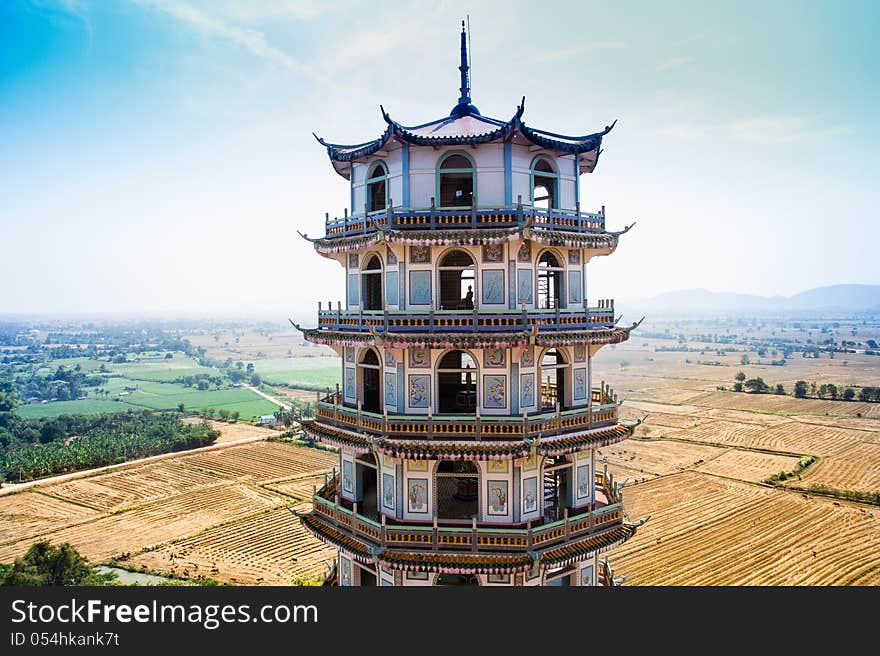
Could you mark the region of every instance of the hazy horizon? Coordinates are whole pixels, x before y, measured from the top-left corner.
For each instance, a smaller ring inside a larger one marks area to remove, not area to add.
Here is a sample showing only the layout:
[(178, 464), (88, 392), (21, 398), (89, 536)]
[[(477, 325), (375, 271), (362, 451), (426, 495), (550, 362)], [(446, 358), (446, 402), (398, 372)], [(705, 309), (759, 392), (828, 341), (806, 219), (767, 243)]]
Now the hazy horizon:
[[(525, 121), (544, 130), (573, 134), (593, 133), (618, 118), (595, 173), (581, 176), (582, 209), (606, 208), (610, 230), (638, 221), (612, 257), (592, 260), (587, 288), (588, 297), (641, 298), (693, 288), (766, 296), (788, 296), (823, 285), (880, 283), (880, 260), (868, 245), (880, 241), (876, 156), (880, 139), (880, 49), (872, 33), (880, 15), (877, 3), (677, 3), (673, 5), (576, 3), (537, 6), (522, 2), (367, 3), (128, 0), (112, 3), (77, 0), (14, 0), (0, 6), (0, 135), (6, 155), (0, 162), (0, 273), (10, 282), (0, 301), (0, 315), (173, 314), (253, 313), (281, 317), (344, 298), (342, 268), (315, 253), (296, 233), (320, 234), (325, 211), (339, 215), (348, 202), (348, 183), (335, 173), (311, 131), (331, 141), (354, 143), (373, 139), (384, 130), (379, 103), (401, 123), (416, 124), (446, 115), (458, 96), (457, 43), (460, 20), (471, 12), (474, 102), (485, 115), (507, 119), (525, 94)], [(535, 32), (551, 9), (556, 11), (550, 39)]]

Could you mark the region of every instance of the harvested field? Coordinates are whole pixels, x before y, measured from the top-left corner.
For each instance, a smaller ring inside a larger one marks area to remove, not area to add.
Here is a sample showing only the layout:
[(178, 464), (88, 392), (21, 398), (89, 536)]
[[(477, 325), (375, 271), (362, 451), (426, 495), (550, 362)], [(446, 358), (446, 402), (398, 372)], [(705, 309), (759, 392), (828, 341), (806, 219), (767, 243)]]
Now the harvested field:
[(8, 495), (0, 498), (0, 544), (23, 537), (35, 536), (46, 530), (62, 525), (70, 525), (86, 521), (99, 515), (98, 511), (32, 491), (26, 491), (21, 493)]
[(809, 471), (802, 481), (795, 484), (802, 488), (814, 484), (822, 484), (840, 490), (850, 490), (866, 492), (875, 492), (880, 491), (880, 444), (872, 443), (862, 443), (844, 451), (824, 458), (816, 467)]
[(306, 474), (331, 468), (338, 463), (338, 456), (332, 452), (275, 442), (242, 445), (202, 454), (184, 457), (184, 461), (188, 464), (227, 476), (259, 481), (287, 478), (302, 474)]
[[(266, 437), (278, 434), (278, 430), (261, 426), (257, 426), (246, 423), (231, 423), (209, 420), (208, 422), (211, 427), (220, 431), (221, 435), (215, 442), (217, 444), (222, 444), (231, 442), (242, 439), (261, 436)], [(189, 423), (200, 423), (203, 419), (195, 417), (189, 417), (183, 420)]]
[(203, 575), (222, 582), (255, 585), (289, 585), (296, 576), (313, 576), (327, 571), (326, 563), (333, 562), (335, 550), (312, 538), (293, 515), (284, 507), (269, 512), (219, 526), (161, 548), (138, 555), (129, 562), (136, 567), (144, 566), (149, 570), (168, 574)]
[(186, 466), (178, 459), (167, 459), (159, 462), (132, 468), (127, 468), (86, 478), (80, 478), (49, 486), (44, 488), (46, 492), (102, 510), (113, 511), (137, 505), (195, 488), (224, 482), (224, 478)]
[(671, 441), (651, 441), (631, 439), (603, 448), (596, 453), (597, 463), (607, 456), (609, 464), (623, 466), (632, 471), (657, 475), (665, 475), (688, 468), (718, 456), (724, 451), (717, 447)]
[(299, 501), (306, 501), (311, 502), (313, 488), (320, 488), (325, 482), (324, 475), (312, 476), (299, 477), (293, 480), (268, 483), (263, 485), (266, 489), (288, 496), (292, 497)]
[(856, 418), (860, 412), (862, 417), (873, 418), (880, 418), (880, 404), (812, 399), (797, 399), (791, 396), (779, 396), (768, 394), (751, 394), (724, 392), (718, 392), (699, 400), (699, 405), (708, 407), (752, 410), (761, 412), (791, 415), (795, 414), (826, 415)]
[(704, 415), (706, 419), (719, 419), (770, 427), (788, 423), (793, 420), (790, 417), (741, 410), (719, 409), (709, 409)]
[(685, 439), (694, 441), (747, 447), (752, 446), (755, 440), (769, 429), (759, 425), (721, 420), (713, 420), (702, 423), (693, 428), (671, 431), (667, 431), (666, 435), (680, 439)]
[(793, 422), (773, 428), (764, 430), (752, 440), (750, 446), (754, 447), (802, 454), (823, 455), (835, 453), (859, 443), (869, 435), (862, 431)]
[(699, 471), (749, 482), (761, 482), (773, 474), (782, 471), (792, 471), (797, 465), (800, 458), (789, 456), (769, 454), (760, 452), (732, 449), (695, 468)]
[(635, 517), (651, 512), (655, 517), (639, 530), (634, 538), (612, 552), (610, 558), (617, 571), (627, 573), (629, 585), (811, 585), (880, 585), (880, 518), (877, 511), (792, 492), (767, 489), (688, 472), (651, 481), (630, 490), (625, 499)]

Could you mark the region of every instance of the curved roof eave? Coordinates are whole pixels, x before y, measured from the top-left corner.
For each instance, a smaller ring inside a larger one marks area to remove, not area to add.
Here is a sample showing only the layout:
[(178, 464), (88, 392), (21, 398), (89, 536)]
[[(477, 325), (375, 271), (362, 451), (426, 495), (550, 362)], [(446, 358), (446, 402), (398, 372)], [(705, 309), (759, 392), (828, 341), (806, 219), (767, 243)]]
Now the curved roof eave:
[[(585, 155), (581, 159), (580, 172), (592, 172), (596, 166), (601, 149), (602, 138), (615, 126), (616, 120), (602, 131), (582, 136), (569, 136), (550, 132), (527, 126), (521, 119), (525, 102), (524, 97), (522, 104), (518, 106), (515, 115), (507, 121), (469, 114), (456, 118), (446, 117), (415, 126), (406, 126), (394, 121), (380, 105), (383, 118), (387, 124), (387, 128), (381, 136), (371, 141), (353, 145), (331, 144), (314, 135), (320, 144), (327, 148), (328, 155), (337, 173), (346, 178), (350, 178), (351, 162), (370, 156), (381, 150), (392, 137), (401, 142), (422, 146), (478, 145), (510, 138), (516, 131), (534, 145), (561, 153)], [(474, 133), (472, 125), (470, 133), (439, 136), (427, 136), (417, 132), (433, 126), (439, 126), (449, 122), (454, 123), (463, 119), (469, 119), (486, 124), (486, 132)]]

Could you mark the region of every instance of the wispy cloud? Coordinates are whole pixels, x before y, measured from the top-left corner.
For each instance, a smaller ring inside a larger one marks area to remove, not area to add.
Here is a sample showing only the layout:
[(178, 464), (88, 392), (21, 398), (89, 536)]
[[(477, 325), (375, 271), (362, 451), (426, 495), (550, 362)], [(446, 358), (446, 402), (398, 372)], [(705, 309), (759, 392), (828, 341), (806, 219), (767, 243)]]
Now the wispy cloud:
[(537, 56), (532, 58), (532, 61), (541, 62), (555, 62), (570, 61), (597, 51), (604, 50), (621, 50), (630, 47), (627, 43), (615, 41), (600, 41), (552, 50), (546, 50)]
[(137, 4), (153, 8), (170, 16), (203, 35), (227, 40), (257, 56), (269, 62), (310, 77), (317, 76), (312, 69), (289, 54), (269, 43), (264, 33), (258, 30), (237, 25), (179, 0), (132, 0)]
[(68, 20), (72, 18), (81, 25), (91, 40), (94, 34), (94, 29), (89, 16), (88, 9), (88, 3), (84, 0), (29, 0), (31, 6), (45, 13), (54, 19), (62, 18), (64, 20)]
[(691, 56), (672, 56), (662, 61), (656, 66), (656, 70), (661, 71), (666, 71), (695, 62), (695, 58)]
[(816, 117), (789, 115), (769, 115), (727, 120), (711, 123), (671, 123), (657, 130), (661, 135), (687, 139), (697, 139), (707, 137), (719, 137), (759, 144), (815, 143), (827, 138), (847, 133), (850, 127), (844, 125), (830, 125), (821, 121)]

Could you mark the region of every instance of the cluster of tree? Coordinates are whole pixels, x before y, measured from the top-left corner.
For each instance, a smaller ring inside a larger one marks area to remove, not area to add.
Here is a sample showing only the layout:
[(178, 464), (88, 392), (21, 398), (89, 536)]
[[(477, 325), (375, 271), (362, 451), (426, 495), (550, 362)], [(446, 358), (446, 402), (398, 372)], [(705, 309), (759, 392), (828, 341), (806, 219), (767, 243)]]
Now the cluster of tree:
[(195, 387), (200, 390), (207, 390), (212, 384), (220, 388), (224, 383), (224, 378), (219, 375), (214, 375), (206, 373), (200, 373), (194, 375), (182, 376), (175, 379), (171, 382), (181, 384), (186, 387)]
[(861, 402), (880, 402), (880, 387), (860, 387), (857, 391), (854, 387), (838, 386), (832, 383), (818, 385), (814, 382), (809, 384), (805, 381), (799, 380), (795, 382), (794, 395), (799, 398), (815, 397), (814, 398), (850, 401), (857, 400)]
[(15, 382), (20, 399), (34, 398), (58, 400), (63, 401), (77, 398), (87, 392), (84, 388), (100, 386), (104, 381), (103, 377), (83, 372), (81, 367), (78, 363), (75, 367), (69, 368), (62, 365), (57, 367), (55, 371), (45, 375), (40, 375), (34, 371), (24, 372), (16, 376)]
[(299, 424), (308, 419), (314, 418), (315, 412), (316, 404), (296, 399), (290, 400), (290, 408), (279, 408), (274, 414), (276, 421), (287, 428), (291, 428), (295, 424)]
[[(733, 391), (738, 392), (746, 391), (752, 393), (770, 393), (771, 387), (760, 377), (756, 377), (748, 379), (744, 373), (740, 371), (735, 376), (735, 382), (733, 386)], [(773, 389), (773, 394), (782, 395), (786, 393), (783, 384), (777, 384)]]
[(117, 576), (113, 573), (102, 573), (96, 570), (73, 546), (66, 542), (56, 546), (51, 545), (49, 541), (42, 540), (34, 543), (22, 557), (16, 558), (12, 565), (0, 565), (0, 585), (5, 586), (100, 586), (116, 584)]
[[(236, 410), (231, 411), (225, 408), (216, 409), (214, 408), (203, 408), (199, 410), (199, 415), (204, 418), (217, 419), (224, 422), (235, 423), (240, 419), (240, 412)], [(181, 402), (178, 407), (179, 412), (184, 412), (183, 405)]]
[(217, 439), (220, 433), (203, 422), (199, 424), (184, 423), (176, 413), (155, 413), (147, 410), (96, 416), (64, 416), (52, 419), (23, 420), (11, 414), (6, 419), (7, 426), (0, 428), (0, 442), (7, 441), (0, 451), (0, 480), (24, 481), (49, 475), (117, 463), (167, 452), (178, 451), (209, 445)]

